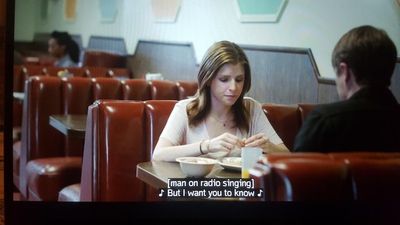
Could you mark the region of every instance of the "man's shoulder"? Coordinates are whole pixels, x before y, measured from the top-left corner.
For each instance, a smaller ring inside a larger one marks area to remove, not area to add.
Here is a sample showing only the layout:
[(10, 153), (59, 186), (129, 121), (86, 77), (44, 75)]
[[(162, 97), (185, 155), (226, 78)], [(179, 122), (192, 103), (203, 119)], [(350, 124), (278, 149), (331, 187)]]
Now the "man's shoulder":
[(326, 104), (322, 104), (316, 107), (314, 113), (324, 117), (330, 117), (343, 116), (347, 115), (352, 116), (356, 114), (359, 115), (364, 112), (373, 112), (376, 114), (391, 112), (400, 112), (400, 106), (396, 107), (397, 106), (389, 105), (379, 104), (363, 99), (359, 100), (348, 100), (342, 101)]
[(344, 101), (340, 101), (340, 102), (329, 103), (323, 104), (318, 105), (313, 111), (315, 113), (317, 113), (321, 115), (330, 116), (334, 115), (350, 110), (351, 107), (350, 107), (348, 103)]

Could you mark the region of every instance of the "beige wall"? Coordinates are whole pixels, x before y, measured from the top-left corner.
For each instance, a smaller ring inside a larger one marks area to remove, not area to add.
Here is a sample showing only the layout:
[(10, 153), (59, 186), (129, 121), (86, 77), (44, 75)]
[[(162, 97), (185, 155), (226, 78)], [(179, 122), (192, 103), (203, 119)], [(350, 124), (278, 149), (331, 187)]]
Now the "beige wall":
[(275, 46), (311, 48), (322, 77), (333, 78), (334, 76), (330, 63), (330, 55), (335, 44), (341, 35), (353, 27), (368, 24), (380, 27), (386, 30), (395, 42), (400, 53), (400, 6), (393, 0), (289, 0), (284, 12), (279, 22), (275, 23), (240, 23), (236, 15), (234, 4), (234, 0), (183, 0), (176, 23), (154, 23), (151, 11), (151, 0), (116, 0), (118, 7), (118, 13), (114, 23), (101, 23), (99, 9), (98, 0), (78, 0), (78, 8), (76, 22), (65, 22), (63, 18), (63, 1), (49, 1), (49, 11), (48, 18), (44, 20), (40, 18), (38, 5), (36, 0), (16, 0), (16, 6), (18, 18), (16, 18), (15, 40), (25, 40), (33, 37), (33, 32), (49, 32), (54, 29), (65, 30), (75, 34), (81, 34), (83, 38), (83, 43), (86, 47), (90, 35), (98, 35), (120, 37), (124, 37), (127, 44), (128, 52), (132, 54), (139, 39), (178, 42), (189, 42), (193, 43), (197, 62), (199, 62), (206, 50), (213, 42), (225, 39), (247, 45)]

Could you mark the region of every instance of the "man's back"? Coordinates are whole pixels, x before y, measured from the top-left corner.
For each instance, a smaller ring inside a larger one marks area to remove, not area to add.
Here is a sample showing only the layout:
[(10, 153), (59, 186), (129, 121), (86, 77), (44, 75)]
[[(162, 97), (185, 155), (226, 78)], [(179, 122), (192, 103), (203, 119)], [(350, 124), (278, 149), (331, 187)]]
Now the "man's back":
[(316, 109), (308, 116), (295, 140), (294, 151), (338, 152), (341, 151), (378, 151), (387, 152), (400, 151), (400, 107), (393, 95), (387, 88), (363, 88), (357, 92), (348, 100), (331, 104), (324, 105)]

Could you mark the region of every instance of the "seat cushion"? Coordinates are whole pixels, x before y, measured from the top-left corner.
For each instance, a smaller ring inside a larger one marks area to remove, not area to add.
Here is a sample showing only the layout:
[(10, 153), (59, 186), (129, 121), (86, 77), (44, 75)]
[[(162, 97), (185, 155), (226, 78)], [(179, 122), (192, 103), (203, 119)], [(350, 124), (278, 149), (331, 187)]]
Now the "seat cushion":
[(62, 189), (59, 193), (58, 197), (58, 201), (67, 202), (79, 202), (80, 200), (80, 184), (72, 184), (74, 185), (70, 185)]
[(81, 170), (81, 165), (82, 157), (55, 157), (53, 158), (44, 158), (32, 160), (27, 164), (26, 169), (28, 181), (28, 190), (29, 194), (28, 199), (30, 200), (45, 201), (57, 201), (58, 197), (59, 191), (66, 186), (80, 182)]

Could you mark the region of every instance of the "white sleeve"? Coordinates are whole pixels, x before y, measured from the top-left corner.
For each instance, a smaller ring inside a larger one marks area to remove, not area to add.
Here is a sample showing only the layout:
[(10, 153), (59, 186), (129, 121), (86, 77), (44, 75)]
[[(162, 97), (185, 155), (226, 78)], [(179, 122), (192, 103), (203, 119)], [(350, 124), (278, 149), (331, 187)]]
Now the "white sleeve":
[(188, 121), (185, 104), (181, 104), (178, 102), (174, 107), (160, 136), (160, 138), (163, 138), (171, 142), (174, 146), (181, 145), (183, 144), (183, 140), (186, 134), (186, 129)]
[(260, 133), (264, 133), (269, 140), (274, 144), (279, 144), (283, 143), (283, 142), (271, 125), (264, 113), (260, 104), (259, 103), (254, 101), (253, 103), (254, 103), (251, 111), (251, 115), (250, 136)]

